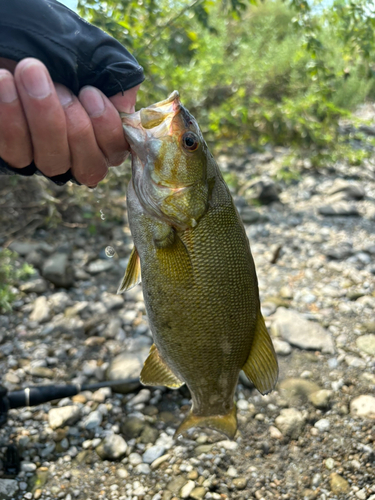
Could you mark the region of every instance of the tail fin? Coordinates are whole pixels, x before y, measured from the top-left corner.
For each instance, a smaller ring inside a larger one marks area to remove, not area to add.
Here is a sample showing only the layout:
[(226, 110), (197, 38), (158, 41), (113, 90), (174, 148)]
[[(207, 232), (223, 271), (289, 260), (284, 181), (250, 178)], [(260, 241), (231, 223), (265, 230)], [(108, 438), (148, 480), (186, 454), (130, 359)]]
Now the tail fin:
[(175, 432), (175, 437), (186, 432), (189, 429), (195, 427), (207, 427), (217, 431), (226, 435), (228, 438), (233, 439), (236, 433), (237, 425), (236, 406), (234, 405), (232, 410), (225, 415), (197, 416), (190, 412)]

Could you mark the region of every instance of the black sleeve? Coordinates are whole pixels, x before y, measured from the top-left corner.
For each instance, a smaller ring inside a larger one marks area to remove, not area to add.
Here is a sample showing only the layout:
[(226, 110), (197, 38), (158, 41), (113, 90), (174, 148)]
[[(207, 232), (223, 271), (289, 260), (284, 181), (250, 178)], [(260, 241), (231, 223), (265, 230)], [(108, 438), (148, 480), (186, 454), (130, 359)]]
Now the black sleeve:
[[(144, 79), (143, 70), (132, 55), (117, 41), (99, 29), (88, 23), (68, 8), (54, 0), (0, 0), (0, 56), (18, 61), (26, 57), (33, 57), (42, 61), (48, 69), (53, 80), (68, 87), (77, 95), (82, 87), (89, 84), (98, 88), (108, 97), (129, 89), (141, 83)], [(33, 163), (23, 169), (13, 169), (0, 158), (0, 173), (32, 175), (38, 170)], [(55, 183), (62, 184), (71, 179), (72, 174), (68, 173), (52, 178)]]

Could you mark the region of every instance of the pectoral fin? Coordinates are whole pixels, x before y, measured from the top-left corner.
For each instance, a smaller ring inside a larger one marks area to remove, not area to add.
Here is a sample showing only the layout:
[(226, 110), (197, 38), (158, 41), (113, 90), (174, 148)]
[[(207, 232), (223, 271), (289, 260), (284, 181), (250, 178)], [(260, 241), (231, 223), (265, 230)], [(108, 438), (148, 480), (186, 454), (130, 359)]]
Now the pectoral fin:
[(165, 386), (173, 389), (177, 389), (185, 383), (177, 377), (170, 369), (160, 356), (155, 344), (152, 344), (149, 355), (145, 362), (140, 375), (141, 384), (153, 386)]
[(259, 311), (254, 339), (249, 356), (245, 364), (242, 368), (249, 380), (253, 383), (260, 393), (264, 395), (272, 390), (277, 382), (278, 374), (278, 364), (277, 359), (270, 336), (268, 332), (263, 317)]
[(233, 439), (237, 429), (237, 425), (236, 406), (234, 405), (231, 411), (224, 415), (218, 415), (202, 416), (194, 415), (191, 411), (175, 432), (175, 437), (186, 432), (189, 429), (195, 427), (207, 427), (217, 431), (226, 435), (228, 438)]
[(117, 294), (120, 294), (124, 292), (129, 290), (141, 282), (141, 272), (140, 259), (137, 251), (135, 247), (134, 247), (131, 253), (125, 274), (121, 283), (117, 291)]

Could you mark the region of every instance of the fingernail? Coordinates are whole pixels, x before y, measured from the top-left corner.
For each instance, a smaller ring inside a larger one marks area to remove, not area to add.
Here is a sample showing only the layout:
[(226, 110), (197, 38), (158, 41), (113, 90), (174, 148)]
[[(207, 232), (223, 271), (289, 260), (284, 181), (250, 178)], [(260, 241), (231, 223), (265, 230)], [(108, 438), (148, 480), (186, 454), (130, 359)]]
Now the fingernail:
[(6, 73), (0, 74), (0, 101), (4, 103), (10, 103), (16, 100), (18, 96), (17, 93), (13, 78), (7, 71)]
[(103, 114), (105, 108), (105, 104), (102, 96), (96, 88), (92, 87), (85, 87), (81, 92), (79, 97), (82, 104), (86, 111), (90, 117), (98, 117)]
[(71, 92), (65, 87), (64, 86), (59, 84), (55, 84), (55, 87), (57, 95), (62, 106), (65, 107), (69, 106), (73, 101), (73, 96)]
[(21, 79), (24, 86), (27, 92), (30, 96), (38, 99), (42, 99), (46, 97), (52, 93), (52, 89), (50, 81), (45, 69), (39, 64), (35, 62), (29, 62), (22, 70), (21, 75)]

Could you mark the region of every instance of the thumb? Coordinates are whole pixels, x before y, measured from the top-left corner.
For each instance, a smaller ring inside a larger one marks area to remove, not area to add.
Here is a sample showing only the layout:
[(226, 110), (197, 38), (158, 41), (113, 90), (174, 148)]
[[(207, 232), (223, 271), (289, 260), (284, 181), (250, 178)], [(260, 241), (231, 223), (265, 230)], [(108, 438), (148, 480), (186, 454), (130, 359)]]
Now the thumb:
[(109, 98), (112, 103), (119, 112), (134, 113), (135, 109), (136, 99), (137, 93), (141, 85), (136, 86), (123, 92), (120, 92), (113, 96)]

